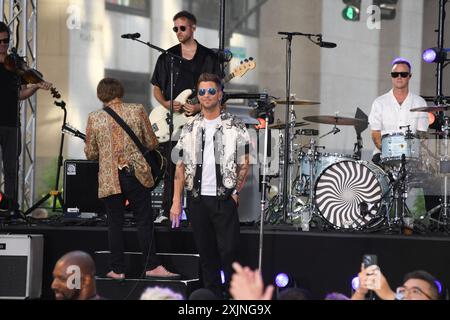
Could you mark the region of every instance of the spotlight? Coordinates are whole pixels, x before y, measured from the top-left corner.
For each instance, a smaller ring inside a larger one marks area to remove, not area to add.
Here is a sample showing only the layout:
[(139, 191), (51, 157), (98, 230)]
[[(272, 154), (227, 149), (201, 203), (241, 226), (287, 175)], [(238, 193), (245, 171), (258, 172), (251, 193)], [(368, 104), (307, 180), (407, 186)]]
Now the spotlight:
[(255, 125), (255, 127), (257, 130), (264, 129), (265, 129), (267, 124), (266, 125), (266, 120), (263, 118), (259, 118), (257, 119), (259, 123), (258, 125)]
[(442, 293), (443, 287), (441, 283), (437, 280), (434, 281), (436, 286), (437, 286), (439, 295), (443, 294)]
[(422, 55), (423, 60), (428, 63), (441, 63), (449, 60), (447, 58), (447, 53), (448, 51), (449, 53), (450, 49), (446, 48), (441, 48), (433, 47), (435, 48), (430, 48), (424, 51)]
[(225, 284), (225, 279), (226, 281), (225, 276), (225, 274), (223, 270), (220, 271), (221, 277), (221, 283), (224, 284)]
[(0, 192), (0, 211), (8, 211), (10, 207), (10, 202), (9, 200), (4, 193)]
[(285, 273), (279, 273), (275, 278), (275, 282), (278, 288), (286, 288), (289, 284), (291, 281), (290, 282), (290, 277)]
[(359, 287), (360, 286), (359, 277), (357, 276), (353, 278), (351, 284), (354, 291), (356, 291)]

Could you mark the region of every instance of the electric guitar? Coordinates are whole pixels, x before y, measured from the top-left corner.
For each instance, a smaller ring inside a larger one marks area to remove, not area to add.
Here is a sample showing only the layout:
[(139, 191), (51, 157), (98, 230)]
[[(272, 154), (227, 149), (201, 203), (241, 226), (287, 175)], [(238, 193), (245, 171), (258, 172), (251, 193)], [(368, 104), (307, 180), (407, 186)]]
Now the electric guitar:
[[(169, 141), (170, 130), (169, 127), (170, 111), (163, 106), (157, 106), (150, 112), (149, 118), (154, 132), (160, 143), (167, 142)], [(256, 63), (252, 57), (241, 62), (239, 66), (233, 70), (233, 72), (223, 79), (223, 83), (226, 83), (236, 77), (241, 77), (247, 73), (248, 71), (256, 68)], [(173, 125), (174, 127), (173, 136), (180, 134), (181, 129), (189, 120), (194, 115), (189, 115), (182, 111), (173, 113)], [(197, 96), (190, 100), (187, 99), (191, 96), (193, 92), (191, 89), (186, 89), (177, 96), (174, 101), (176, 101), (183, 105), (188, 102), (190, 104), (197, 104), (198, 102)]]

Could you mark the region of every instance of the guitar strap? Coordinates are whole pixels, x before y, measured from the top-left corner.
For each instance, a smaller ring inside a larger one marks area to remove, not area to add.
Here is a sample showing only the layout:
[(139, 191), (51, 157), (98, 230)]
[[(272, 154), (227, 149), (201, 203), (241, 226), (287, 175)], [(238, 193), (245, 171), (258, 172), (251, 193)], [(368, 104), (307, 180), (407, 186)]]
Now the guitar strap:
[(144, 156), (144, 158), (147, 151), (146, 148), (141, 142), (136, 135), (132, 130), (120, 116), (109, 107), (105, 107), (104, 110), (118, 123), (129, 136), (133, 141), (140, 151)]

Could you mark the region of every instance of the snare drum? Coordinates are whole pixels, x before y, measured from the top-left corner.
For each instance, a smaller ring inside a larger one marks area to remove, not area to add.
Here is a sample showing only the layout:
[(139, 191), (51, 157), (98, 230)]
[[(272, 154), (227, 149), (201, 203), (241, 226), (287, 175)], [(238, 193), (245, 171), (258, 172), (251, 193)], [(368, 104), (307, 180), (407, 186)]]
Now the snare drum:
[(397, 165), (401, 163), (401, 159), (403, 154), (405, 155), (405, 159), (409, 161), (420, 161), (420, 140), (415, 137), (410, 138), (412, 139), (407, 139), (404, 133), (392, 133), (390, 134), (386, 134), (382, 136), (382, 150), (380, 159), (381, 159), (380, 163), (390, 165)]

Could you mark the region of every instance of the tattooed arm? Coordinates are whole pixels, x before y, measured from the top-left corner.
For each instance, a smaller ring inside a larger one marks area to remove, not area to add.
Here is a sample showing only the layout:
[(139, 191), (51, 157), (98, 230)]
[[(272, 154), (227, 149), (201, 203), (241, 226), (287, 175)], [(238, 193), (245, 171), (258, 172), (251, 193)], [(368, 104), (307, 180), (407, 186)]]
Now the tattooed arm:
[[(239, 193), (243, 188), (247, 178), (250, 165), (249, 163), (250, 163), (249, 159), (250, 157), (248, 153), (244, 155), (243, 155), (237, 166), (237, 180), (235, 190)], [(237, 204), (239, 204), (239, 194), (233, 194), (232, 193), (232, 197)]]
[(243, 188), (247, 178), (250, 165), (249, 162), (249, 158), (250, 158), (249, 154), (247, 154), (243, 156), (240, 162), (238, 163), (237, 168), (237, 177), (236, 188), (235, 188), (239, 193)]

